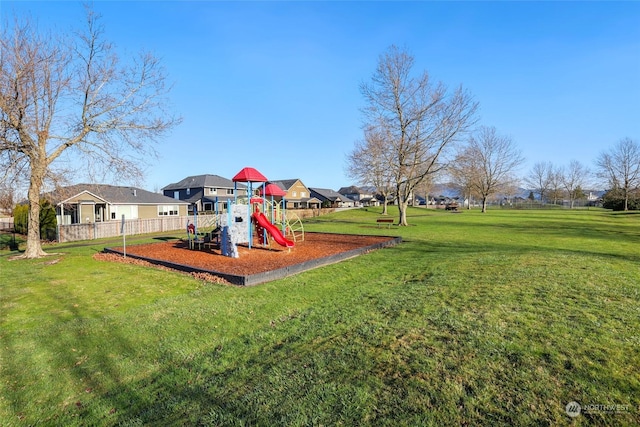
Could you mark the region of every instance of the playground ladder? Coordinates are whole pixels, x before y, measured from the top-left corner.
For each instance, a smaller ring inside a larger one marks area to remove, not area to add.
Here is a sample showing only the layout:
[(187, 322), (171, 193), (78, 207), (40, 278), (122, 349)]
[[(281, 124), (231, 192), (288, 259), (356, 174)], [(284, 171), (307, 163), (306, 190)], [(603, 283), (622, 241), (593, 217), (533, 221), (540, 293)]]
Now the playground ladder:
[(219, 223), (219, 215), (213, 214), (199, 214), (198, 217), (198, 224), (197, 224), (199, 232), (212, 231), (206, 229), (214, 229)]
[(303, 224), (299, 216), (295, 213), (291, 212), (286, 212), (286, 223), (287, 235), (291, 234), (294, 242), (304, 241), (304, 229)]

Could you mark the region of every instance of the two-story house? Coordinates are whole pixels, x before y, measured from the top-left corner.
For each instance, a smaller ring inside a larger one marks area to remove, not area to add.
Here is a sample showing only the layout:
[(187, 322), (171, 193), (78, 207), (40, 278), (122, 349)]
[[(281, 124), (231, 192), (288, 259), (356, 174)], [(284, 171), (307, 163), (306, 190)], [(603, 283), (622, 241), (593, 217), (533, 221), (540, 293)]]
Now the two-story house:
[(377, 198), (375, 197), (376, 193), (375, 189), (372, 187), (364, 187), (350, 186), (348, 187), (343, 187), (338, 190), (338, 193), (354, 201), (355, 206), (361, 206), (366, 207), (373, 206), (377, 206), (380, 204)]
[(296, 209), (319, 208), (321, 204), (321, 201), (311, 196), (310, 191), (302, 182), (300, 179), (287, 179), (285, 180), (271, 181), (271, 183), (275, 184), (284, 191), (286, 192), (285, 200), (286, 200), (286, 209)]
[(165, 196), (190, 203), (190, 212), (193, 212), (193, 206), (197, 207), (198, 212), (210, 212), (215, 211), (222, 212), (226, 211), (230, 200), (247, 195), (247, 185), (240, 183), (235, 183), (231, 180), (217, 175), (206, 174), (187, 177), (180, 181), (163, 187), (162, 191)]

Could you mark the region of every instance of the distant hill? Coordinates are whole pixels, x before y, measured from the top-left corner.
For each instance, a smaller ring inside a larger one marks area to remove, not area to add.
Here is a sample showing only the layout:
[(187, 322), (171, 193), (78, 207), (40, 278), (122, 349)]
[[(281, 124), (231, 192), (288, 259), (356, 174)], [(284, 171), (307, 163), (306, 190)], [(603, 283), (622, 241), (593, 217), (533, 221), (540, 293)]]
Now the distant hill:
[[(429, 192), (430, 196), (435, 197), (442, 196), (450, 198), (461, 197), (463, 196), (459, 186), (453, 183), (437, 183), (432, 186)], [(498, 194), (492, 196), (492, 199), (500, 199), (506, 196), (516, 198), (521, 198), (525, 199), (529, 197), (531, 192), (533, 192), (536, 200), (539, 200), (540, 196), (538, 192), (528, 188), (518, 187), (515, 193), (506, 194), (502, 195)], [(595, 200), (601, 198), (606, 192), (605, 190), (585, 189), (584, 191), (589, 200)], [(418, 196), (423, 197), (425, 193), (417, 192)]]

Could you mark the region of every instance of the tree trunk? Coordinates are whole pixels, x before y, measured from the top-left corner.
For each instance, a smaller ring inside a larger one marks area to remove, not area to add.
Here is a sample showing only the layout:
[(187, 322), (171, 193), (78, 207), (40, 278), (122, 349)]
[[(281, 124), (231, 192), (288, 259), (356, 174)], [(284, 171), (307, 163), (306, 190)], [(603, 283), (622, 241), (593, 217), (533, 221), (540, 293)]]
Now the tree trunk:
[(486, 213), (487, 209), (487, 197), (483, 197), (482, 202), (482, 213)]
[(39, 167), (32, 162), (32, 171), (28, 195), (29, 209), (27, 243), (25, 252), (20, 256), (23, 258), (38, 258), (48, 255), (43, 250), (41, 245), (40, 226), (39, 218), (41, 209), (40, 202), (40, 195), (44, 178), (44, 167)]
[(387, 196), (385, 195), (383, 195), (384, 199), (383, 202), (383, 206), (382, 215), (387, 215), (388, 213), (388, 208)]
[(399, 216), (398, 226), (406, 226), (408, 225), (407, 218), (407, 211), (408, 205), (407, 201), (402, 201), (398, 200)]

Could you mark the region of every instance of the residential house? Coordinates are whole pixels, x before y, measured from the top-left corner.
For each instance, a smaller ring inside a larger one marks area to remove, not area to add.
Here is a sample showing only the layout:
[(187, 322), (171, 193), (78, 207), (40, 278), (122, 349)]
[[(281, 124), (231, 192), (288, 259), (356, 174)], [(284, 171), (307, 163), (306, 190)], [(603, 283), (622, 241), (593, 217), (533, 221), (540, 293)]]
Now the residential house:
[(461, 201), (461, 197), (452, 197), (441, 195), (438, 196), (430, 196), (428, 203), (428, 207), (433, 207), (437, 209), (445, 209), (449, 206), (453, 205), (457, 205), (461, 202), (465, 207), (468, 203), (465, 198)]
[(338, 190), (338, 193), (354, 201), (354, 205), (357, 206), (367, 207), (372, 206), (377, 206), (380, 204), (379, 200), (375, 197), (376, 193), (375, 189), (371, 187), (364, 187), (350, 186), (348, 187), (343, 187)]
[(193, 205), (197, 208), (198, 212), (226, 211), (230, 200), (247, 195), (247, 185), (240, 183), (235, 183), (231, 180), (217, 175), (206, 174), (187, 177), (176, 183), (170, 184), (162, 188), (162, 191), (165, 196), (190, 203), (189, 211), (193, 212)]
[(186, 216), (188, 204), (162, 195), (134, 187), (97, 184), (79, 184), (60, 188), (43, 196), (55, 206), (59, 225), (95, 223), (121, 220), (123, 215), (125, 219), (141, 219), (156, 218), (168, 216)]
[(309, 189), (298, 179), (287, 179), (285, 180), (271, 181), (271, 183), (275, 184), (280, 188), (286, 192), (285, 200), (287, 209), (296, 209), (317, 208), (321, 208), (321, 201), (318, 199), (313, 197)]
[(330, 189), (314, 188), (309, 188), (312, 196), (320, 200), (322, 207), (332, 207), (336, 208), (347, 207), (354, 207), (354, 201), (339, 193), (335, 191)]

